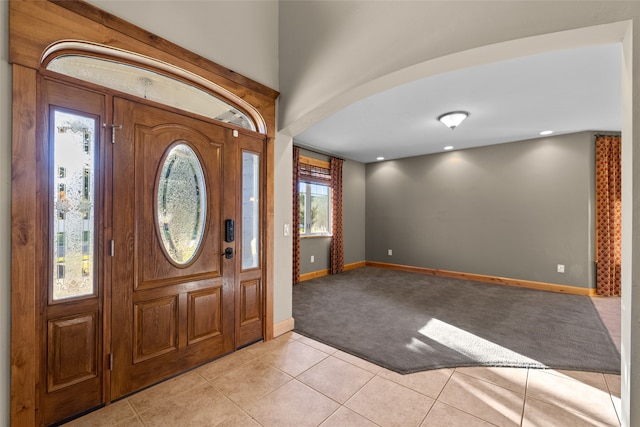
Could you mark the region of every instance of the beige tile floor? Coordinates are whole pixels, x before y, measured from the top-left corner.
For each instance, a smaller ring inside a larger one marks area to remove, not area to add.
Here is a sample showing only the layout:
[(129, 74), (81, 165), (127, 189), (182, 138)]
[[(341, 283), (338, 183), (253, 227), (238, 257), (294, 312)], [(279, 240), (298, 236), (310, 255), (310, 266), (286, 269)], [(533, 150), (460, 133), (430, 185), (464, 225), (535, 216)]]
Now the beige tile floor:
[[(522, 426), (532, 427), (565, 426), (620, 426), (617, 411), (620, 405), (620, 377), (616, 375), (585, 372), (508, 368), (455, 368), (400, 375), (295, 333), (290, 332), (271, 341), (253, 345), (138, 393), (69, 423), (73, 426), (314, 426), (418, 426), (427, 427)], [(593, 300), (602, 317), (619, 341), (619, 303)]]

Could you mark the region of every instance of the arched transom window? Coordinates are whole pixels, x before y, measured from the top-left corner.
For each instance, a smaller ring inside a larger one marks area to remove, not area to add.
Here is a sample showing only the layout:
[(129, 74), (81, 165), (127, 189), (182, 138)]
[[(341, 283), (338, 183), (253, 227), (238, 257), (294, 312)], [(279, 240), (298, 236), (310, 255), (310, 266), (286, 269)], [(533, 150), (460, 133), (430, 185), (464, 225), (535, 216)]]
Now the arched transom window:
[[(48, 49), (45, 53), (43, 62), (48, 70), (102, 86), (189, 112), (262, 133), (266, 133), (264, 121), (258, 112), (242, 99), (219, 86), (201, 77), (167, 63), (115, 48), (84, 42), (61, 42)], [(244, 108), (235, 107), (229, 100)]]

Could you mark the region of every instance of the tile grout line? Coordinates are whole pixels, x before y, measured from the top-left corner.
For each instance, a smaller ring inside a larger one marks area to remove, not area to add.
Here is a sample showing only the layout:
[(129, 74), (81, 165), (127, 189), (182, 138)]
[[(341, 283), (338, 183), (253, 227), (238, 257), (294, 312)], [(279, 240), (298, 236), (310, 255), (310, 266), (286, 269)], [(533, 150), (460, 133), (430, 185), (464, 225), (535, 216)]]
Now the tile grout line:
[[(262, 424), (249, 413), (241, 407), (235, 402), (221, 392), (223, 395), (225, 397), (235, 406), (244, 414), (250, 418), (258, 424), (258, 425), (262, 426)], [(220, 424), (224, 423), (230, 419), (234, 414), (232, 414), (219, 422), (214, 426), (213, 427), (219, 426)]]
[[(378, 375), (367, 370), (348, 361), (341, 359), (333, 354), (328, 354), (323, 351), (310, 346), (311, 347), (328, 355), (317, 363), (307, 369), (294, 378), (296, 380), (339, 405), (339, 407), (323, 420), (318, 426), (320, 425), (342, 408), (355, 413), (365, 419), (371, 422), (377, 426), (379, 425), (365, 416), (349, 408), (345, 404), (359, 392)], [(359, 369), (372, 375), (372, 377), (366, 381), (363, 385), (351, 394), (344, 403), (337, 401), (323, 392), (299, 379), (298, 376), (303, 375), (306, 372), (329, 358), (337, 360)], [(307, 345), (309, 344), (301, 343)]]
[[(300, 379), (299, 380), (297, 376), (293, 378), (295, 379), (301, 383), (322, 395), (327, 398), (335, 402), (340, 406), (344, 406), (344, 403), (342, 403), (329, 396), (322, 391), (317, 389), (312, 385), (307, 383)], [(355, 391), (347, 400), (347, 401), (363, 388), (364, 386), (365, 385), (375, 377), (375, 373), (374, 376), (368, 380), (367, 381), (364, 385)], [(311, 368), (308, 369), (300, 374), (298, 375), (302, 375), (306, 372)], [(323, 361), (327, 359), (329, 358), (324, 358)], [(335, 358), (337, 359), (335, 360), (341, 360), (339, 359)], [(348, 363), (348, 362), (343, 361), (343, 362)], [(351, 365), (354, 366), (356, 365)]]
[[(213, 379), (219, 378), (229, 373), (237, 370), (253, 362), (260, 362), (288, 376), (290, 378), (285, 382), (274, 389), (258, 397), (248, 405), (252, 405), (259, 401), (270, 394), (281, 388), (296, 378), (296, 377), (286, 372), (270, 363), (264, 361), (262, 357), (277, 349), (272, 349), (274, 350), (268, 351), (264, 354), (254, 355), (252, 360), (250, 360), (229, 371)], [(223, 396), (231, 401), (235, 405), (260, 425), (262, 425), (244, 408), (234, 399), (206, 378), (203, 377), (213, 388), (220, 392)], [(295, 341), (297, 340), (289, 338), (288, 341)], [(282, 344), (286, 345), (287, 343)]]
[(457, 368), (453, 368), (451, 373), (449, 376), (449, 377), (441, 389), (436, 398), (436, 402), (438, 402), (442, 393), (451, 380), (451, 379), (456, 372), (457, 370)]
[[(346, 404), (363, 389), (368, 384), (375, 378), (379, 375), (376, 374), (372, 374), (374, 375), (367, 381), (358, 389), (342, 404), (340, 405), (351, 411), (364, 418), (378, 426), (379, 426), (379, 424), (370, 419), (366, 416), (348, 407)], [(350, 362), (344, 361), (345, 363), (349, 363)], [(357, 368), (356, 364), (351, 366), (356, 366)], [(337, 358), (340, 360), (342, 359)], [(359, 368), (362, 369), (364, 368)]]
[[(229, 396), (215, 386), (214, 384), (210, 383), (211, 386), (217, 391), (233, 405), (243, 413), (249, 417), (262, 427), (262, 424), (260, 423), (250, 414), (248, 412)], [(225, 422), (234, 415), (230, 415), (225, 418), (216, 424), (216, 426), (217, 426)]]
[[(578, 408), (561, 406), (555, 401), (546, 400), (546, 393), (545, 396), (539, 397), (531, 397), (530, 400), (538, 401), (556, 408), (567, 413), (587, 418), (591, 421), (599, 422), (610, 427), (614, 427), (602, 418), (599, 413), (596, 414), (588, 413)], [(608, 393), (610, 397), (610, 401), (617, 419), (619, 420), (619, 417), (611, 399), (611, 394), (609, 393), (608, 385), (604, 377), (604, 373), (598, 372), (598, 374), (602, 375), (607, 389), (606, 391), (593, 386), (581, 380), (574, 378), (557, 377), (563, 380), (576, 382), (589, 387), (597, 389), (602, 392)], [(594, 373), (588, 371), (577, 371), (580, 372)], [(555, 375), (550, 373), (546, 373), (550, 375)], [(572, 402), (579, 400), (575, 399)]]
[[(176, 381), (183, 378), (183, 375), (186, 375), (190, 373), (194, 373), (207, 383), (209, 382), (199, 374), (196, 370), (198, 368), (194, 368), (194, 369), (183, 374), (180, 374), (174, 377), (153, 385), (141, 391), (135, 393), (126, 398), (127, 403), (132, 407), (140, 419), (144, 419), (142, 418), (143, 413), (147, 412), (162, 404), (167, 402), (170, 398), (163, 398), (158, 401), (153, 405), (143, 411), (139, 410), (132, 401), (131, 398), (146, 391), (151, 390), (157, 387), (168, 384), (173, 381)], [(183, 390), (173, 397), (192, 391), (199, 386), (195, 385), (187, 389)]]
[[(503, 386), (494, 382), (488, 380), (488, 379), (476, 377), (472, 375), (463, 372), (459, 372), (459, 374), (475, 380), (478, 380), (486, 383), (517, 394), (526, 396), (526, 381), (525, 384), (525, 391), (522, 393)], [(527, 379), (528, 377), (528, 373), (530, 368), (526, 367), (526, 368), (515, 367), (517, 368), (507, 367), (496, 367), (499, 369), (521, 369), (527, 371)], [(487, 368), (497, 368), (495, 367), (484, 367)], [(464, 368), (469, 368), (465, 366)]]
[[(129, 398), (126, 398), (125, 401), (127, 403), (134, 413), (134, 417), (144, 426), (146, 426), (147, 425), (142, 418), (139, 412), (135, 407), (130, 401)], [(121, 420), (120, 422), (117, 423), (121, 423)]]
[(529, 384), (529, 380), (530, 368), (527, 368), (527, 372), (526, 375), (524, 392), (523, 405), (522, 409), (521, 416), (520, 426), (522, 426), (524, 422), (524, 418), (527, 402), (527, 396)]
[(615, 400), (614, 399), (618, 396), (614, 396), (611, 390), (611, 386), (610, 386), (606, 376), (603, 372), (602, 374), (605, 382), (605, 384), (609, 393), (609, 396), (614, 409), (614, 411), (618, 420), (619, 425), (621, 425), (621, 420), (620, 415), (617, 408), (615, 404)]
[(433, 408), (438, 401), (436, 400), (434, 400), (426, 414), (424, 416), (419, 423), (418, 426), (422, 426), (433, 409)]
[[(422, 419), (419, 425), (420, 426), (424, 423), (436, 404), (436, 403), (440, 403), (445, 404), (444, 402), (439, 402), (439, 398), (445, 388), (451, 379), (456, 370), (456, 368), (454, 368), (444, 384), (440, 390), (431, 406), (425, 415)], [(448, 368), (443, 368), (446, 369), (450, 369)]]
[[(458, 368), (453, 368), (453, 372), (445, 384), (438, 395), (436, 402), (445, 405), (482, 421), (489, 424), (496, 426), (496, 424), (494, 423), (479, 417), (478, 415), (471, 413), (452, 405), (445, 402), (439, 400), (442, 393), (448, 384), (455, 373), (457, 372)], [(485, 380), (468, 375), (463, 373), (464, 372), (459, 372), (459, 374), (470, 378), (478, 380), (483, 381), (489, 384), (500, 387), (498, 385)]]

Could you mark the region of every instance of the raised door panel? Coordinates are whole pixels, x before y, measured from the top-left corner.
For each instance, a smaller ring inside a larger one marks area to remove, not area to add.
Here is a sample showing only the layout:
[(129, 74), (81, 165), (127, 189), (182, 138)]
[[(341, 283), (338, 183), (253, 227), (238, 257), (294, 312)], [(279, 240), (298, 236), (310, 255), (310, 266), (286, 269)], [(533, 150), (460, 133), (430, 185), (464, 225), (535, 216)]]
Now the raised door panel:
[(240, 317), (239, 321), (241, 326), (246, 326), (255, 322), (260, 322), (261, 318), (261, 289), (260, 280), (257, 279), (253, 280), (241, 282), (241, 290)]
[(98, 348), (96, 323), (97, 311), (68, 318), (49, 320), (48, 325), (48, 391), (51, 392), (65, 388), (86, 380), (97, 377), (97, 370)]
[(178, 349), (178, 338), (177, 334), (178, 324), (178, 304), (176, 296), (170, 296), (163, 298), (134, 304), (134, 363), (138, 363), (164, 354)]
[(222, 291), (221, 287), (216, 287), (188, 294), (189, 301), (188, 306), (188, 345), (194, 344), (205, 339), (214, 337), (222, 333)]

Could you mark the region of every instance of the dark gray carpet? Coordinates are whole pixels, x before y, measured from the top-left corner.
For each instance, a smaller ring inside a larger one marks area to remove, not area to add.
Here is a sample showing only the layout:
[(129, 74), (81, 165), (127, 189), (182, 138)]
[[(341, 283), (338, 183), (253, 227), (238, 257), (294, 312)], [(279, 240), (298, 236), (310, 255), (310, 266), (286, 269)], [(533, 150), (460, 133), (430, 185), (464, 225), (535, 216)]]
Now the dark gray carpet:
[(449, 367), (476, 366), (529, 367), (620, 373), (620, 355), (589, 297), (570, 295), (369, 267), (303, 282), (293, 287), (293, 312), (296, 332), (400, 373), (405, 373)]

